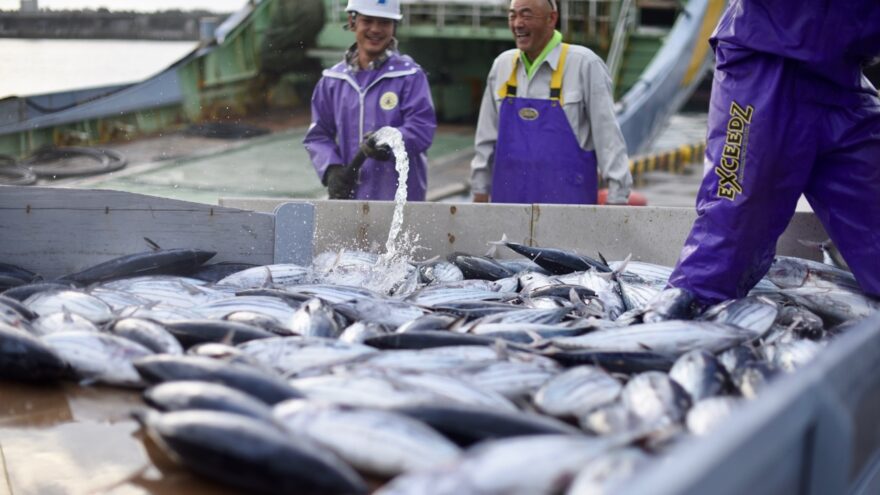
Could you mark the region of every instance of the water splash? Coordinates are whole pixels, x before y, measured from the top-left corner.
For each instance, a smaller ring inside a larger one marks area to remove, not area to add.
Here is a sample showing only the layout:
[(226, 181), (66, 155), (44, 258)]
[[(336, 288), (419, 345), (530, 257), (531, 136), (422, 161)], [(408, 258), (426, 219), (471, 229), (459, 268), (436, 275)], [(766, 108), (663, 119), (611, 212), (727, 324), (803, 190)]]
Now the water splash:
[(417, 248), (418, 237), (402, 231), (404, 216), (404, 207), (407, 202), (409, 161), (402, 135), (398, 129), (390, 127), (384, 127), (373, 133), (377, 144), (385, 144), (390, 147), (396, 160), (395, 167), (398, 174), (398, 183), (394, 199), (395, 205), (389, 232), (385, 246), (386, 252), (373, 261), (364, 253), (345, 251), (335, 254), (327, 253), (322, 255), (319, 272), (320, 281), (367, 288), (383, 294), (405, 295), (411, 289), (413, 278), (417, 276), (415, 268), (408, 260)]
[(396, 161), (395, 168), (398, 173), (398, 186), (394, 196), (395, 205), (394, 212), (386, 244), (386, 253), (380, 258), (380, 263), (389, 263), (395, 260), (400, 254), (397, 244), (397, 239), (402, 229), (404, 208), (407, 198), (407, 184), (409, 168), (409, 161), (402, 135), (398, 129), (385, 126), (373, 133), (377, 144), (386, 144), (391, 148)]

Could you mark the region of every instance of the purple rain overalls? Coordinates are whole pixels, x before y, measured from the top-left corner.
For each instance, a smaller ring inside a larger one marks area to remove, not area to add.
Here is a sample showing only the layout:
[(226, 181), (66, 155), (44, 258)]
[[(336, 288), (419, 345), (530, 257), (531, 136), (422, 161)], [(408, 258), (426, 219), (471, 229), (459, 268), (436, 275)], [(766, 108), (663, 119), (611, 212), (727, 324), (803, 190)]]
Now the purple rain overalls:
[(777, 240), (787, 226), (802, 192), (850, 267), (864, 292), (880, 297), (880, 98), (862, 73), (861, 64), (880, 53), (880, 1), (854, 0), (847, 2), (812, 0), (762, 2), (758, 0), (734, 0), (720, 21), (712, 40), (716, 61), (710, 109), (704, 178), (697, 199), (697, 217), (668, 285), (690, 290), (705, 304), (743, 296), (766, 274), (774, 255)]
[(518, 52), (516, 52), (511, 77), (500, 92), (502, 99), (499, 114), (499, 128), (494, 161), (491, 199), (493, 203), (530, 203), (597, 204), (597, 161), (595, 152), (582, 149), (562, 107), (561, 90), (564, 67), (569, 45), (563, 43), (559, 63), (551, 78), (550, 100), (516, 97)]

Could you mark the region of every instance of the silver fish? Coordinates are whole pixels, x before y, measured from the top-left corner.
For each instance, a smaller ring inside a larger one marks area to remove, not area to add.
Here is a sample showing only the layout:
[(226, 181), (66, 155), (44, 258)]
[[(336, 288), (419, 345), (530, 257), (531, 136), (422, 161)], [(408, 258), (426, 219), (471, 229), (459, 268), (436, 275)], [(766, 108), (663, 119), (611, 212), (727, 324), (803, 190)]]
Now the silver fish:
[(513, 399), (527, 396), (535, 392), (550, 379), (560, 372), (558, 367), (548, 366), (544, 363), (510, 362), (505, 361), (493, 363), (479, 369), (458, 372), (459, 376), (468, 380), (470, 384), (482, 389), (494, 391), (508, 398)]
[(669, 377), (683, 388), (694, 402), (719, 394), (726, 390), (730, 379), (724, 366), (711, 354), (702, 350), (693, 350), (681, 356), (675, 363), (669, 372)]
[(42, 336), (65, 331), (77, 331), (100, 332), (99, 328), (92, 322), (84, 317), (68, 311), (65, 311), (43, 315), (31, 322), (30, 327), (35, 335)]
[(796, 334), (805, 338), (816, 339), (821, 337), (824, 333), (824, 323), (820, 317), (813, 312), (801, 306), (795, 305), (781, 307), (776, 323), (785, 327)]
[(137, 307), (149, 304), (147, 299), (140, 297), (135, 294), (121, 290), (112, 289), (99, 286), (89, 290), (89, 294), (101, 300), (110, 306), (115, 313), (129, 307)]
[(417, 350), (394, 350), (384, 351), (370, 357), (366, 362), (371, 368), (384, 369), (422, 371), (448, 371), (460, 368), (486, 365), (500, 361), (499, 354), (495, 349), (479, 346), (449, 346)]
[(301, 298), (304, 302), (311, 298), (317, 298), (331, 304), (354, 300), (361, 298), (376, 299), (385, 297), (374, 291), (360, 287), (325, 284), (303, 284), (285, 287), (284, 291), (292, 296)]
[(780, 288), (789, 289), (804, 287), (825, 288), (845, 288), (858, 291), (860, 288), (852, 273), (818, 262), (806, 259), (776, 255), (766, 277)]
[(290, 303), (281, 299), (272, 297), (247, 295), (220, 299), (192, 308), (205, 318), (214, 319), (220, 319), (232, 313), (239, 312), (248, 312), (257, 313), (272, 317), (281, 326), (289, 326), (297, 308), (292, 307)]
[(365, 483), (353, 469), (328, 450), (303, 437), (295, 437), (272, 424), (237, 414), (214, 411), (181, 411), (161, 414), (152, 411), (139, 415), (148, 435), (169, 457), (203, 475), (236, 487), (243, 493), (272, 493), (294, 491), (302, 493), (330, 493), (363, 494), (368, 491)]
[(390, 381), (381, 375), (364, 373), (349, 373), (341, 375), (326, 375), (292, 379), (289, 383), (310, 400), (314, 401), (358, 407), (380, 408), (385, 409), (399, 407), (439, 403), (445, 401), (427, 391), (414, 388)]
[(618, 492), (621, 487), (641, 469), (651, 462), (651, 458), (638, 449), (632, 448), (626, 448), (618, 450), (614, 450), (590, 461), (579, 471), (565, 495), (610, 495)]
[(470, 328), (489, 323), (493, 323), (512, 324), (516, 323), (535, 324), (543, 324), (550, 325), (559, 323), (569, 312), (569, 308), (554, 308), (552, 309), (530, 309), (516, 310), (485, 316), (473, 321), (462, 327), (461, 331), (469, 331)]
[(613, 321), (627, 310), (626, 305), (620, 295), (618, 283), (613, 280), (611, 274), (597, 272), (593, 270), (582, 272), (578, 272), (557, 277), (563, 283), (583, 286), (595, 292), (605, 308), (605, 317)]
[(563, 491), (576, 472), (588, 462), (602, 455), (616, 445), (608, 440), (580, 436), (558, 435), (537, 435), (487, 441), (466, 452), (454, 465), (400, 476), (378, 491), (376, 495), (402, 495), (430, 493), (434, 495), (549, 495)]
[(600, 407), (588, 413), (580, 418), (579, 423), (582, 428), (597, 435), (627, 438), (635, 438), (643, 432), (647, 433), (648, 429), (641, 419), (636, 415), (621, 401), (616, 401)]
[(107, 289), (121, 291), (129, 293), (158, 305), (171, 306), (182, 308), (190, 308), (204, 304), (211, 301), (228, 297), (228, 294), (206, 286), (204, 281), (185, 277), (163, 276), (145, 276), (102, 283), (99, 287)]
[(293, 375), (312, 368), (327, 367), (365, 358), (378, 352), (376, 349), (360, 344), (342, 342), (337, 340), (317, 337), (301, 337), (291, 336), (255, 340), (239, 344), (237, 348), (258, 362), (287, 375)]
[(406, 301), (418, 305), (428, 307), (432, 307), (455, 302), (468, 301), (496, 301), (512, 299), (516, 295), (513, 293), (508, 293), (476, 288), (454, 288), (439, 285), (435, 286), (428, 286), (406, 297)]
[(360, 298), (350, 301), (341, 302), (334, 305), (334, 309), (341, 308), (345, 310), (347, 314), (353, 314), (357, 320), (385, 325), (394, 328), (398, 327), (425, 314), (424, 310), (415, 305), (399, 301), (384, 299), (375, 299)]
[(646, 372), (633, 377), (625, 386), (621, 395), (624, 405), (643, 421), (648, 424), (662, 426), (677, 422), (683, 419), (691, 403), (688, 395), (683, 388), (662, 372)]
[(701, 315), (700, 319), (735, 326), (752, 331), (757, 338), (762, 335), (769, 329), (776, 319), (779, 313), (779, 307), (772, 301), (764, 297), (748, 296), (747, 297), (723, 302), (709, 308)]
[(303, 304), (296, 312), (291, 319), (290, 326), (291, 331), (296, 334), (308, 337), (329, 337), (336, 338), (341, 332), (332, 309), (319, 299), (314, 298)]
[(480, 388), (472, 384), (464, 377), (456, 377), (432, 373), (421, 373), (404, 372), (400, 373), (390, 373), (386, 374), (387, 379), (394, 383), (399, 383), (413, 388), (427, 391), (452, 403), (460, 404), (496, 410), (509, 411), (517, 411), (516, 406), (501, 394), (490, 390)]
[(460, 281), (464, 279), (462, 272), (455, 264), (445, 261), (441, 261), (433, 264), (421, 267), (419, 271), (423, 283), (430, 284), (441, 284)]
[(258, 399), (244, 392), (223, 385), (200, 381), (174, 381), (160, 384), (150, 388), (144, 392), (144, 400), (148, 405), (163, 411), (204, 410), (220, 411), (239, 414), (268, 422), (273, 421), (272, 408)]
[(356, 322), (343, 330), (339, 337), (339, 341), (350, 343), (362, 343), (367, 339), (391, 333), (393, 333), (384, 326), (376, 323), (362, 322)]
[(601, 369), (593, 366), (579, 366), (570, 369), (554, 377), (544, 384), (534, 395), (533, 401), (540, 410), (553, 416), (562, 417), (574, 416), (579, 417), (601, 406), (616, 400), (622, 391), (623, 385), (616, 379)]
[(136, 342), (156, 353), (176, 355), (183, 354), (183, 349), (179, 341), (163, 326), (153, 321), (149, 320), (134, 318), (123, 318), (112, 323), (109, 327), (109, 331), (116, 335)]
[(714, 353), (750, 339), (754, 336), (752, 332), (738, 327), (707, 322), (670, 320), (657, 323), (648, 323), (620, 328), (602, 329), (583, 335), (574, 337), (560, 337), (551, 339), (556, 346), (565, 349), (592, 349), (606, 351), (649, 351), (674, 355), (680, 355), (695, 349), (703, 349)]
[(696, 402), (688, 413), (686, 419), (686, 424), (688, 429), (692, 434), (700, 436), (706, 434), (720, 425), (733, 411), (739, 404), (741, 400), (733, 397), (725, 396), (719, 397), (711, 397)]
[(790, 373), (802, 367), (814, 359), (823, 348), (824, 344), (809, 340), (798, 340), (787, 343), (781, 343), (770, 346), (766, 346), (763, 350), (765, 354), (766, 359), (776, 367)]
[(800, 288), (784, 289), (780, 292), (833, 324), (867, 317), (880, 309), (880, 301), (870, 298), (857, 290), (843, 288), (809, 287), (805, 286)]
[(218, 281), (215, 285), (244, 289), (266, 287), (277, 287), (281, 288), (306, 282), (311, 279), (312, 273), (309, 268), (293, 264), (274, 264), (250, 268), (230, 275)]
[(22, 304), (39, 315), (48, 315), (54, 313), (62, 313), (66, 311), (79, 315), (94, 323), (105, 323), (114, 317), (111, 307), (101, 300), (85, 292), (76, 290), (56, 290), (36, 293), (26, 299)]
[(127, 308), (120, 313), (120, 317), (129, 317), (154, 320), (163, 323), (170, 323), (182, 321), (203, 319), (202, 315), (193, 310), (182, 307), (157, 304), (158, 305), (136, 308)]
[(142, 387), (144, 383), (133, 365), (133, 361), (152, 355), (152, 351), (135, 342), (113, 335), (93, 332), (74, 331), (55, 333), (42, 337), (43, 342), (72, 367), (79, 377), (84, 380), (129, 387)]
[(734, 383), (742, 396), (748, 399), (755, 399), (774, 377), (777, 373), (776, 369), (762, 362), (749, 362), (744, 365), (733, 372), (732, 377)]
[(301, 400), (292, 400), (276, 405), (274, 411), (275, 420), (289, 431), (299, 436), (304, 436), (329, 449), (357, 470), (382, 477), (392, 477), (405, 472), (428, 469), (455, 460), (460, 454), (460, 449), (436, 431), (420, 422), (398, 413), (380, 410), (342, 408), (337, 406), (319, 405)]

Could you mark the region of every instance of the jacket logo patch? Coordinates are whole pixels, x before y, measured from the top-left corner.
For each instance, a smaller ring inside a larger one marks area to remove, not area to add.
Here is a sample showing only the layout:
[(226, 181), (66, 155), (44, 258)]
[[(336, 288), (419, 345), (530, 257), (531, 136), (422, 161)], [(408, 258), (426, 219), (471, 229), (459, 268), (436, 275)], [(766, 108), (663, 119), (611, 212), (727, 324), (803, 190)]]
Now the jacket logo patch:
[(528, 121), (532, 121), (536, 120), (539, 116), (539, 112), (535, 109), (530, 107), (526, 107), (519, 110), (519, 115), (521, 119)]
[(399, 99), (396, 93), (392, 92), (386, 92), (381, 96), (380, 101), (380, 107), (384, 110), (388, 111), (396, 108), (399, 102)]

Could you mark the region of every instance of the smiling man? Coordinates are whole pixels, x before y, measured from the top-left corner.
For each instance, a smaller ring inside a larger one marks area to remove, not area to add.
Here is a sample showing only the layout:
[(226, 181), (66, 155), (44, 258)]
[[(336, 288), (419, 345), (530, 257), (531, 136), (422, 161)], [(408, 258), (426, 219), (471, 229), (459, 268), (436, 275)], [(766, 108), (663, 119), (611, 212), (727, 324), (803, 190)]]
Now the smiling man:
[[(346, 53), (343, 61), (325, 71), (312, 96), (312, 123), (303, 141), (317, 173), (327, 187), (330, 199), (394, 200), (398, 179), (394, 158), (387, 146), (377, 146), (369, 135), (384, 126), (396, 127), (401, 132), (409, 158), (408, 201), (425, 200), (427, 184), (427, 149), (431, 146), (436, 126), (436, 117), (427, 79), (422, 69), (408, 56), (399, 54), (394, 36), (397, 23), (401, 18), (399, 0), (349, 0), (346, 10), (349, 14), (347, 28), (355, 34), (355, 43)], [(359, 168), (352, 164), (360, 150), (368, 157)]]
[(518, 48), (503, 53), (496, 59), (490, 71), (481, 107), (475, 142), (476, 155), (472, 162), (471, 188), (474, 202), (521, 203), (553, 203), (596, 204), (598, 172), (606, 179), (609, 189), (608, 204), (626, 204), (632, 183), (624, 140), (614, 113), (610, 77), (602, 60), (588, 48), (562, 43), (562, 34), (555, 30), (558, 15), (556, 0), (511, 0), (508, 23)]

